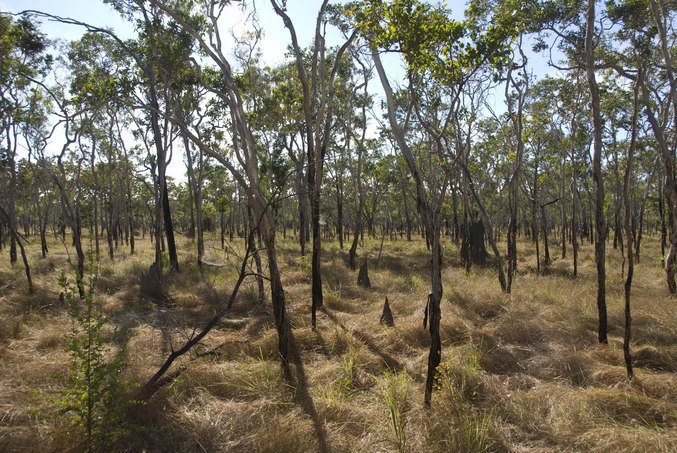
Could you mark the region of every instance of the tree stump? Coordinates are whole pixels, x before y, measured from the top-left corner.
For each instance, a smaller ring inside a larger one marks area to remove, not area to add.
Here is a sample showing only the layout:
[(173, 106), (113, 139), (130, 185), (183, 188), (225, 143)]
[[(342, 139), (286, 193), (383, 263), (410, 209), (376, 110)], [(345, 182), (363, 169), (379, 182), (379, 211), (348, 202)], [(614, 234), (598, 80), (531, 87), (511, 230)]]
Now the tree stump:
[(382, 314), (380, 319), (380, 323), (389, 327), (394, 327), (394, 321), (392, 312), (389, 306), (388, 300), (387, 296), (386, 296)]
[(357, 282), (359, 286), (366, 288), (370, 288), (371, 286), (368, 274), (368, 270), (367, 259), (365, 258), (360, 268)]

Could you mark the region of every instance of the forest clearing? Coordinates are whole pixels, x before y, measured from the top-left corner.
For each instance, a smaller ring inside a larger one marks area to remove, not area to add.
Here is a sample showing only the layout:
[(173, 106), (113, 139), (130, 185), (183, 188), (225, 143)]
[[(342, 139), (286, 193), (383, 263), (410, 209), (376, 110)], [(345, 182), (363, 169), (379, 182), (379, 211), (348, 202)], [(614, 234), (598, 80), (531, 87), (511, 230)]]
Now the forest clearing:
[(0, 0), (0, 375), (0, 451), (165, 451), (636, 452), (677, 452), (677, 73), (677, 6), (669, 0), (472, 0), (453, 6), (421, 0), (288, 1), (200, 0)]
[[(293, 344), (301, 360), (292, 365), (303, 379), (287, 383), (281, 370), (269, 301), (259, 305), (256, 281), (250, 276), (223, 322), (175, 366), (184, 368), (180, 375), (143, 406), (129, 408), (118, 441), (107, 448), (119, 451), (498, 451), (673, 451), (677, 441), (677, 308), (666, 298), (656, 239), (648, 240), (636, 283), (633, 347), (636, 377), (629, 384), (623, 362), (623, 295), (619, 253), (609, 253), (609, 345), (599, 345), (596, 338), (595, 279), (592, 245), (582, 246), (580, 276), (571, 280), (571, 260), (556, 259), (547, 275), (534, 275), (535, 259), (530, 241), (519, 241), (519, 278), (512, 295), (503, 294), (491, 266), (464, 271), (457, 247), (445, 248), (441, 378), (431, 410), (423, 405), (428, 336), (422, 325), (430, 258), (421, 237), (412, 241), (386, 239), (378, 266), (379, 240), (365, 238), (364, 255), (369, 257), (371, 289), (357, 286), (357, 273), (349, 270), (347, 253), (331, 242), (325, 244), (325, 307), (318, 315), (317, 331), (310, 326), (310, 264), (290, 239), (280, 244), (283, 281), (286, 288)], [(10, 268), (6, 255), (0, 260), (1, 336), (2, 349), (0, 451), (68, 451), (77, 446), (78, 438), (54, 403), (64, 390), (72, 360), (67, 350), (72, 322), (65, 303), (59, 301), (59, 274), (68, 268), (65, 254), (54, 241), (52, 254), (44, 260), (36, 247), (31, 247), (36, 293), (28, 296), (20, 267)], [(179, 237), (183, 271), (169, 280), (165, 299), (157, 301), (141, 293), (140, 280), (154, 254), (149, 240), (138, 240), (138, 255), (121, 252), (114, 262), (101, 258), (94, 297), (107, 319), (101, 334), (108, 348), (122, 354), (125, 365), (119, 378), (130, 384), (123, 392), (132, 393), (156, 371), (173, 347), (177, 348), (222, 306), (236, 277), (238, 262), (217, 247), (208, 247), (208, 255), (225, 266), (206, 269), (203, 277), (194, 262), (194, 246), (188, 238)], [(393, 313), (394, 328), (379, 323), (386, 296)]]

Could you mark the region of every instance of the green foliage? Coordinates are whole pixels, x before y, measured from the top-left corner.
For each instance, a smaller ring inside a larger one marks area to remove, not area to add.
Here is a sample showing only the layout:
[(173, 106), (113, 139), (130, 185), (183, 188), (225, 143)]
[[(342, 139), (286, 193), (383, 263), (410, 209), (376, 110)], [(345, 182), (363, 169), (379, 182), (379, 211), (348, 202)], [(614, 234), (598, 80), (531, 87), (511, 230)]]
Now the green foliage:
[(440, 394), (439, 423), (443, 426), (435, 428), (454, 434), (440, 441), (440, 446), (446, 451), (487, 452), (494, 451), (494, 442), (492, 438), (497, 423), (493, 411), (478, 407), (474, 404), (480, 399), (481, 383), (478, 368), (478, 358), (476, 353), (472, 353), (466, 358), (454, 366), (444, 363), (438, 366), (437, 373), (436, 388)]
[(345, 401), (351, 398), (355, 393), (355, 377), (357, 362), (357, 351), (352, 343), (349, 343), (348, 348), (341, 358), (341, 364), (342, 372), (340, 376), (324, 390), (323, 397), (330, 401)]
[[(475, 8), (476, 13), (464, 21), (458, 21), (451, 18), (451, 11), (445, 7), (415, 0), (398, 0), (387, 2), (379, 0), (369, 0), (350, 4), (346, 8), (344, 14), (349, 21), (353, 21), (360, 32), (374, 47), (401, 52), (406, 60), (409, 70), (415, 73), (428, 72), (437, 80), (443, 83), (450, 84), (461, 82), (481, 66), (487, 63), (495, 67), (504, 66), (508, 61), (510, 44), (518, 34), (518, 27), (522, 16), (513, 13), (522, 9), (517, 6), (503, 8), (508, 12), (493, 17), (487, 21), (479, 21), (487, 14), (483, 8)], [(473, 2), (469, 11), (473, 11), (472, 5), (483, 2)]]
[(408, 387), (409, 379), (405, 371), (399, 373), (390, 371), (385, 373), (379, 383), (383, 398), (387, 407), (390, 425), (397, 443), (398, 451), (405, 451), (406, 445), (406, 436), (405, 429), (407, 421), (406, 415), (410, 407), (408, 399)]
[(77, 285), (62, 274), (60, 281), (68, 307), (72, 327), (70, 332), (68, 350), (72, 361), (67, 385), (60, 400), (55, 401), (64, 421), (72, 428), (71, 433), (80, 438), (82, 447), (88, 451), (107, 451), (127, 432), (128, 427), (123, 418), (124, 410), (132, 403), (124, 400), (124, 389), (127, 383), (119, 377), (125, 364), (121, 357), (113, 352), (108, 341), (103, 335), (106, 319), (101, 310), (100, 304), (95, 300), (94, 291), (97, 274), (90, 252), (90, 274), (85, 298), (80, 299), (77, 295)]

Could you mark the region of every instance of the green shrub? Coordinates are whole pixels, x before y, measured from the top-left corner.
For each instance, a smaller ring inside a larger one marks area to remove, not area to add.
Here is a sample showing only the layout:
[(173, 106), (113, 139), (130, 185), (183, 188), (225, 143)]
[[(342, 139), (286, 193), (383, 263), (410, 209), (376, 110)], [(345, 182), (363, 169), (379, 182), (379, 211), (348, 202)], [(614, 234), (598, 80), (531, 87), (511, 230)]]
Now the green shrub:
[(70, 427), (69, 433), (79, 439), (79, 445), (86, 451), (107, 451), (127, 430), (123, 415), (124, 411), (131, 403), (124, 400), (123, 390), (126, 384), (120, 377), (125, 364), (120, 355), (111, 351), (110, 343), (101, 335), (107, 320), (94, 296), (97, 273), (90, 253), (90, 272), (84, 297), (79, 298), (77, 282), (70, 281), (65, 274), (61, 275), (60, 282), (66, 300), (71, 321), (71, 330), (68, 335), (69, 341), (67, 349), (71, 357), (71, 363), (68, 382), (60, 399), (54, 402), (60, 410), (61, 417)]

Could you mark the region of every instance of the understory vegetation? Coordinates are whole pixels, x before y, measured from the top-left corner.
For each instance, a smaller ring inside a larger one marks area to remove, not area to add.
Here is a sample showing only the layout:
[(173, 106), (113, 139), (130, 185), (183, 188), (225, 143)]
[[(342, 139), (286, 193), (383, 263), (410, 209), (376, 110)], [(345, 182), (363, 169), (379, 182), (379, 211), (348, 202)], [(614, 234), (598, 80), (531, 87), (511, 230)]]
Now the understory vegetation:
[(677, 1), (668, 0), (469, 0), (452, 5), (424, 0), (265, 0), (99, 0), (79, 9), (74, 2), (0, 1), (0, 451), (107, 452), (227, 451), (286, 452), (677, 452), (677, 76)]
[[(288, 382), (281, 369), (269, 300), (260, 305), (254, 277), (247, 277), (230, 313), (190, 352), (173, 365), (181, 373), (144, 404), (129, 404), (138, 389), (157, 369), (168, 354), (220, 309), (237, 277), (238, 259), (210, 246), (205, 254), (218, 266), (205, 267), (202, 273), (194, 263), (192, 240), (179, 236), (177, 242), (184, 258), (181, 273), (168, 275), (162, 297), (151, 298), (139, 286), (153, 256), (153, 244), (137, 237), (137, 255), (128, 255), (121, 249), (114, 261), (101, 258), (92, 301), (106, 319), (100, 325), (100, 353), (109, 362), (125, 363), (116, 379), (125, 385), (108, 404), (124, 410), (123, 418), (105, 420), (107, 432), (116, 432), (112, 451), (441, 451), (603, 451), (670, 452), (677, 443), (677, 311), (674, 302), (666, 298), (657, 238), (648, 238), (636, 283), (633, 342), (635, 378), (628, 382), (623, 361), (623, 292), (620, 253), (609, 253), (609, 345), (596, 342), (595, 277), (592, 245), (582, 246), (579, 276), (572, 280), (570, 259), (555, 259), (546, 275), (534, 275), (533, 243), (523, 238), (519, 241), (518, 279), (510, 296), (501, 291), (491, 265), (463, 270), (456, 246), (445, 247), (443, 278), (445, 287), (441, 336), (444, 347), (431, 409), (425, 407), (421, 398), (425, 381), (429, 340), (421, 322), (428, 290), (423, 285), (430, 265), (424, 240), (386, 239), (378, 267), (373, 265), (379, 253), (380, 238), (365, 238), (361, 254), (369, 258), (371, 289), (357, 286), (357, 272), (347, 268), (348, 255), (335, 242), (327, 241), (323, 258), (326, 298), (314, 331), (309, 323), (310, 272), (291, 237), (280, 243), (281, 269), (287, 295), (296, 380)], [(5, 254), (0, 259), (0, 451), (87, 451), (82, 428), (68, 423), (69, 409), (56, 403), (70, 386), (69, 375), (72, 319), (58, 276), (71, 272), (66, 252), (54, 239), (49, 257), (43, 259), (34, 243), (28, 249), (34, 272), (35, 292), (28, 294), (20, 265), (11, 267)], [(394, 328), (378, 323), (386, 295), (394, 317)]]

